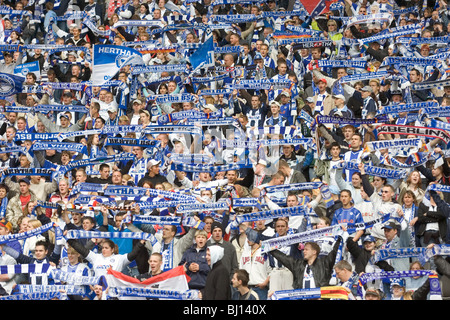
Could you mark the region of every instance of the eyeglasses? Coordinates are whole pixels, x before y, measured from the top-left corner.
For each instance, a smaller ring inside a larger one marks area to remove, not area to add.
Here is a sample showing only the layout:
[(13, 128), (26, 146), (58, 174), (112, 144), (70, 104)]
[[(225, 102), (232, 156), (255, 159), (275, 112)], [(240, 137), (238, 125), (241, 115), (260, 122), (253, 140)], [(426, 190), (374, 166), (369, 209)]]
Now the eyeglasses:
[(382, 190), (381, 193), (389, 193), (389, 191), (387, 190)]

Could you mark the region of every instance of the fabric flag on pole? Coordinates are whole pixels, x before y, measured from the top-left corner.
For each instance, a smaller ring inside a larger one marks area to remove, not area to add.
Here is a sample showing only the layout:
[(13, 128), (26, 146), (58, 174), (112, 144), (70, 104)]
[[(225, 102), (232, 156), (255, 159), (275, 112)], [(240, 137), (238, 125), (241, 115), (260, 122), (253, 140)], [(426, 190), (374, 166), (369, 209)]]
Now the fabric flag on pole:
[(26, 77), (27, 73), (34, 73), (39, 81), (41, 77), (39, 62), (37, 61), (27, 63), (18, 65), (14, 69), (14, 75)]
[(336, 1), (322, 0), (301, 0), (301, 2), (304, 7), (309, 14), (313, 17), (324, 13), (329, 12), (329, 8), (331, 4)]
[(190, 55), (189, 60), (192, 66), (194, 71), (201, 68), (205, 68), (214, 66), (214, 45), (212, 32), (210, 28), (205, 29), (205, 42), (194, 52)]
[(25, 77), (13, 75), (5, 73), (0, 73), (0, 97), (7, 97), (22, 91), (24, 80), (25, 82)]
[(92, 83), (96, 85), (101, 85), (113, 78), (121, 68), (127, 65), (143, 65), (144, 63), (141, 53), (134, 49), (123, 46), (105, 45), (94, 45), (93, 52), (93, 62)]
[[(139, 289), (158, 289), (162, 293), (165, 291), (175, 291), (181, 293), (185, 292), (189, 290), (188, 283), (190, 281), (190, 277), (186, 274), (183, 266), (179, 266), (143, 281), (137, 279), (126, 275), (120, 272), (108, 269), (106, 278), (109, 289), (116, 288), (129, 288), (130, 294), (134, 288), (136, 292)], [(119, 299), (128, 300), (146, 299), (133, 296), (123, 296)], [(164, 298), (163, 293), (160, 298)]]

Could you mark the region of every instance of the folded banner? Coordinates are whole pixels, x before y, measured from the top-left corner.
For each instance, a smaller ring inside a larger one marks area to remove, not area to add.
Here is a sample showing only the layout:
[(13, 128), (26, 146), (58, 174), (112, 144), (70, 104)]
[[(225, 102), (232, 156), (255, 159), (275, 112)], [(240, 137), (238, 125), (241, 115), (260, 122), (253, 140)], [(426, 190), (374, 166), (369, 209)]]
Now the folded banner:
[(202, 134), (202, 130), (198, 127), (193, 125), (160, 125), (162, 126), (154, 125), (149, 125), (142, 129), (141, 133), (148, 134), (154, 134), (175, 133), (183, 133), (196, 135), (200, 135)]
[(348, 300), (348, 292), (345, 287), (339, 286), (328, 286), (330, 287), (325, 287), (305, 289), (301, 289), (281, 290), (275, 291), (271, 296), (270, 300), (296, 300), (319, 299), (337, 299)]
[(27, 300), (63, 300), (67, 299), (67, 297), (66, 293), (58, 292), (34, 292), (36, 293), (24, 294), (16, 294), (5, 296), (0, 297), (0, 300), (18, 301)]
[(413, 135), (424, 136), (432, 138), (439, 138), (447, 144), (450, 142), (450, 136), (447, 131), (438, 129), (432, 128), (413, 126), (403, 125), (388, 124), (384, 124), (378, 127), (378, 134), (388, 134)]
[(59, 133), (58, 135), (58, 139), (59, 141), (63, 141), (67, 139), (79, 136), (87, 136), (97, 134), (102, 134), (102, 129), (89, 129), (91, 130), (86, 130), (69, 132)]
[(444, 80), (432, 81), (426, 82), (412, 83), (411, 85), (411, 89), (414, 90), (423, 90), (437, 88), (448, 86), (450, 86), (450, 79), (446, 79)]
[(286, 184), (285, 184), (270, 186), (265, 187), (265, 189), (268, 193), (273, 192), (293, 191), (296, 190), (312, 190), (320, 188), (323, 184), (323, 182), (304, 182), (306, 183)]
[(442, 244), (443, 245), (435, 245), (430, 249), (424, 248), (425, 250), (419, 255), (418, 259), (422, 266), (424, 266), (426, 262), (427, 262), (433, 257), (436, 255), (442, 255), (446, 256), (450, 255), (450, 245), (446, 245)]
[(177, 207), (177, 212), (181, 212), (185, 213), (192, 212), (204, 211), (217, 210), (229, 210), (230, 206), (230, 204), (226, 202), (213, 202), (211, 203), (198, 203), (186, 204), (182, 204)]
[(39, 235), (53, 228), (54, 227), (54, 223), (52, 222), (36, 228), (32, 230), (19, 233), (4, 235), (0, 235), (0, 244), (4, 244), (13, 241), (19, 240), (23, 240), (33, 236)]
[(7, 176), (18, 176), (16, 175), (25, 176), (50, 176), (55, 172), (51, 169), (39, 168), (6, 168), (8, 169), (4, 170), (0, 180), (1, 182)]
[(151, 95), (146, 98), (146, 101), (154, 101), (159, 104), (168, 103), (176, 103), (191, 102), (195, 100), (195, 96), (189, 93), (183, 93), (179, 94), (169, 94), (155, 95)]
[(251, 168), (252, 164), (248, 161), (244, 163), (236, 163), (221, 165), (215, 165), (193, 164), (195, 165), (181, 163), (171, 162), (171, 170), (177, 171), (190, 172), (207, 172), (214, 173), (224, 171), (235, 170), (239, 170), (243, 168)]
[(257, 212), (248, 213), (248, 214), (237, 215), (234, 224), (237, 225), (244, 222), (258, 221), (261, 220), (273, 219), (281, 217), (292, 216), (297, 216), (301, 215), (306, 216), (311, 215), (315, 215), (314, 211), (306, 205), (300, 206), (283, 208), (272, 210)]
[(100, 283), (101, 276), (83, 276), (76, 274), (78, 273), (65, 272), (60, 269), (52, 269), (50, 272), (50, 277), (55, 280), (62, 281), (70, 285), (80, 285), (78, 286), (87, 285), (96, 285)]
[(318, 60), (316, 61), (319, 67), (323, 68), (326, 67), (339, 68), (337, 67), (354, 68), (360, 68), (365, 69), (367, 65), (367, 61), (365, 60), (335, 60), (321, 59), (323, 60)]
[(215, 112), (207, 113), (199, 111), (193, 110), (187, 110), (189, 111), (184, 111), (176, 112), (159, 116), (158, 119), (158, 124), (160, 125), (175, 121), (187, 119), (191, 120), (194, 119), (207, 119), (215, 117), (220, 117), (224, 116), (222, 110), (217, 111)]
[(371, 141), (366, 143), (366, 148), (365, 146), (364, 152), (371, 152), (382, 149), (387, 149), (410, 148), (418, 148), (418, 149), (422, 146), (422, 142), (423, 143), (421, 139), (417, 138), (418, 139), (409, 139), (389, 140)]
[(292, 83), (291, 81), (287, 80), (282, 80), (276, 81), (264, 79), (260, 79), (262, 80), (240, 80), (234, 83), (230, 84), (226, 84), (226, 88), (237, 89), (259, 89), (261, 90), (266, 89), (268, 90), (273, 88), (274, 89), (280, 89), (287, 88), (291, 87)]
[[(178, 266), (174, 268), (153, 277), (141, 281), (135, 278), (113, 270), (109, 267), (106, 278), (109, 290), (108, 291), (108, 295), (122, 299), (125, 297), (134, 297), (128, 299), (140, 299), (144, 300), (147, 297), (163, 299), (184, 299), (188, 297), (192, 299), (192, 295), (182, 295), (189, 291), (188, 282), (191, 278), (186, 274), (183, 266)], [(146, 289), (153, 290), (151, 291), (146, 291)]]
[(88, 113), (89, 111), (90, 110), (83, 105), (38, 105), (31, 108), (35, 112), (47, 113), (52, 111), (55, 112), (63, 112), (68, 111), (82, 113)]
[(295, 42), (292, 46), (293, 50), (303, 49), (307, 49), (321, 47), (329, 48), (334, 46), (334, 42), (331, 40), (323, 40), (325, 39), (320, 40), (318, 40), (322, 38), (312, 38), (316, 40), (304, 41), (300, 39), (296, 39), (295, 41), (288, 41), (288, 39), (277, 40), (279, 45), (286, 44), (291, 44), (291, 42)]
[(140, 195), (138, 196), (148, 195), (153, 197), (157, 197), (159, 196), (170, 199), (187, 201), (191, 202), (192, 201), (196, 201), (196, 197), (194, 196), (184, 194), (175, 192), (156, 189), (139, 187), (121, 186), (111, 186), (113, 185), (107, 187), (104, 191), (105, 195), (119, 196), (126, 195)]
[(442, 69), (442, 64), (438, 59), (426, 58), (404, 57), (393, 57), (387, 56), (383, 61), (380, 67), (391, 66), (391, 65), (412, 66), (422, 65), (425, 66), (431, 66), (435, 67), (439, 69)]
[(162, 200), (164, 201), (148, 201), (138, 202), (133, 205), (137, 206), (142, 211), (164, 208), (175, 207), (181, 204), (183, 204), (187, 202), (183, 200), (172, 201), (168, 201)]
[(406, 248), (402, 248), (392, 249), (394, 248), (387, 249), (383, 249), (375, 250), (375, 254), (371, 257), (371, 261), (374, 265), (377, 262), (384, 260), (402, 258), (418, 257), (420, 255), (427, 249), (422, 247), (421, 248), (407, 247)]
[(63, 292), (69, 295), (86, 295), (86, 289), (85, 287), (69, 285), (32, 285), (18, 284), (14, 289), (15, 292), (21, 294), (28, 294), (46, 292)]
[(27, 153), (27, 149), (24, 147), (23, 147), (16, 145), (17, 146), (5, 147), (0, 148), (0, 153), (15, 153), (13, 152)]
[(134, 146), (148, 148), (158, 148), (160, 145), (160, 141), (156, 140), (140, 139), (131, 138), (109, 137), (108, 137), (105, 142), (105, 146), (113, 145), (120, 146)]
[(5, 265), (1, 265), (0, 268), (0, 274), (22, 274), (37, 273), (41, 274), (46, 273), (48, 272), (51, 266), (50, 264), (46, 263), (40, 263), (36, 264), (25, 264)]
[(181, 218), (183, 217), (177, 216), (151, 216), (131, 215), (127, 215), (123, 221), (125, 222), (123, 223), (140, 223), (145, 224), (166, 225), (180, 225), (181, 223)]
[(328, 237), (334, 237), (338, 235), (342, 234), (342, 229), (341, 225), (337, 225), (318, 229), (315, 229), (300, 233), (296, 233), (289, 235), (265, 240), (261, 242), (261, 252), (265, 253), (285, 247), (294, 244), (299, 243), (303, 243), (314, 240), (319, 238)]
[(319, 115), (315, 118), (317, 123), (321, 123), (342, 124), (348, 124), (357, 125), (366, 124), (381, 123), (390, 122), (389, 118), (386, 116), (382, 116), (384, 115), (374, 118), (370, 119), (350, 118), (341, 117), (335, 116)]
[(184, 64), (169, 64), (165, 65), (158, 65), (138, 66), (134, 66), (131, 72), (132, 75), (139, 75), (145, 73), (150, 73), (171, 72), (184, 72), (187, 70), (187, 66)]
[(347, 25), (347, 29), (354, 25), (359, 24), (366, 24), (372, 22), (388, 22), (390, 23), (394, 18), (393, 14), (391, 13), (378, 13), (374, 14), (362, 15), (357, 15), (350, 18)]
[(100, 238), (113, 239), (130, 239), (147, 240), (154, 244), (157, 241), (153, 234), (142, 232), (111, 232), (93, 231), (77, 230), (71, 229), (73, 230), (69, 230), (65, 236), (66, 239)]
[(411, 103), (408, 104), (404, 103), (400, 104), (383, 106), (379, 112), (377, 113), (382, 114), (389, 114), (403, 112), (417, 111), (424, 108), (435, 108), (439, 107), (439, 103), (435, 101), (429, 101), (425, 102), (421, 102)]
[(80, 153), (87, 154), (87, 146), (84, 145), (80, 143), (60, 142), (47, 142), (37, 141), (32, 145), (32, 149), (33, 151), (42, 150), (55, 150), (60, 151), (64, 150), (77, 152)]
[(372, 273), (362, 273), (359, 277), (359, 279), (360, 285), (364, 285), (368, 282), (373, 280), (382, 279), (404, 278), (405, 277), (416, 277), (427, 276), (431, 274), (432, 274), (432, 272), (428, 270), (410, 270), (408, 271), (384, 271)]
[[(377, 167), (368, 165), (364, 165), (364, 169), (368, 175), (378, 176), (393, 179), (402, 179), (406, 178), (408, 174), (408, 170), (395, 170), (387, 168), (381, 167)], [(339, 168), (350, 170), (355, 170), (359, 171), (358, 163), (351, 161), (343, 161), (333, 167), (334, 169)]]
[(390, 73), (389, 71), (379, 71), (375, 72), (370, 72), (358, 74), (349, 75), (341, 77), (338, 81), (342, 84), (351, 82), (356, 81), (360, 81), (385, 77), (386, 77), (391, 74)]

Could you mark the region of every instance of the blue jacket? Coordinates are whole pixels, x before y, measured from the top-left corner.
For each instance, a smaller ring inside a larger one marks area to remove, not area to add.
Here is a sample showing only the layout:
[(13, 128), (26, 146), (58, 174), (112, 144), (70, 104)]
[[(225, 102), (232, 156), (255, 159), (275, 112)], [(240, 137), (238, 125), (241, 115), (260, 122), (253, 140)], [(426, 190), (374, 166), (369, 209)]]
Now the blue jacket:
[[(196, 246), (195, 244), (189, 248), (185, 251), (179, 264), (180, 265), (186, 264), (187, 274), (191, 279), (188, 284), (190, 289), (203, 289), (206, 283), (206, 279), (209, 272), (210, 272), (210, 268), (206, 260), (206, 246), (198, 251), (196, 250)], [(199, 272), (193, 272), (189, 270), (190, 263), (195, 263), (199, 264)]]

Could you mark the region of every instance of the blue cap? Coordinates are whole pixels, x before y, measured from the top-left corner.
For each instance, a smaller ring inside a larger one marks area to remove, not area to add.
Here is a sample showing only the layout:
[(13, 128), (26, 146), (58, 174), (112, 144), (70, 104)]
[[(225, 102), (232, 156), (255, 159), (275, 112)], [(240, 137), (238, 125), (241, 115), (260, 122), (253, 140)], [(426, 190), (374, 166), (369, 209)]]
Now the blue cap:
[(338, 186), (334, 185), (329, 185), (329, 191), (333, 194), (338, 195), (340, 194), (340, 190)]
[(370, 235), (366, 235), (363, 239), (362, 241), (364, 242), (362, 243), (367, 242), (376, 242), (375, 238), (374, 237)]
[(395, 278), (391, 279), (391, 281), (390, 286), (392, 287), (396, 285), (401, 287), (405, 287), (405, 280), (400, 278)]
[(253, 60), (263, 60), (263, 59), (260, 53), (258, 52), (257, 52), (254, 57)]
[(29, 186), (30, 184), (30, 180), (27, 178), (23, 178), (18, 181), (20, 184), (20, 182), (24, 182), (28, 184)]

